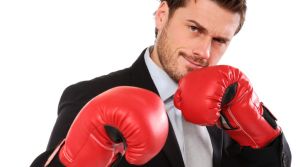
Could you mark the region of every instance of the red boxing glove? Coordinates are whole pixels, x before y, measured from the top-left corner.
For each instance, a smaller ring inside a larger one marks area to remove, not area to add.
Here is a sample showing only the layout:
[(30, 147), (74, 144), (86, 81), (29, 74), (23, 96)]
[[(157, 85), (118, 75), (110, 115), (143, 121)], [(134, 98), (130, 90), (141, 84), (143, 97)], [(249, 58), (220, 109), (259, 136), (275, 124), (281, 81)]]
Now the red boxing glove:
[(268, 110), (262, 104), (254, 92), (252, 87), (247, 77), (238, 69), (230, 66), (221, 65), (219, 66), (215, 66), (203, 68), (189, 73), (179, 81), (179, 87), (174, 97), (174, 103), (177, 108), (181, 110), (186, 120), (201, 125), (219, 125), (236, 141), (242, 146), (249, 146), (253, 148), (262, 148), (274, 140), (281, 132), (275, 121), (276, 120)]
[(124, 154), (127, 161), (132, 164), (139, 165), (144, 164), (154, 157), (162, 148), (166, 141), (168, 130), (168, 120), (163, 103), (157, 95), (147, 90), (139, 88), (126, 86), (119, 86), (111, 89), (95, 97), (85, 105), (77, 116), (70, 128), (64, 144), (59, 152), (59, 159), (65, 166), (76, 167), (103, 167), (110, 166), (118, 162)]

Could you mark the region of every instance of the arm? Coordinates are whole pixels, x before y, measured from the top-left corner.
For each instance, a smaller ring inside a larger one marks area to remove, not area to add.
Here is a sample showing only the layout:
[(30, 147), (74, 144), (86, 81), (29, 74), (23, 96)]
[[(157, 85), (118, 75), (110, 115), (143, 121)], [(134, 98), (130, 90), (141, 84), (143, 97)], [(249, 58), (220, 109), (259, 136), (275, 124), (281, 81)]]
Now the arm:
[(291, 154), (289, 146), (287, 142), (283, 133), (279, 136), (271, 143), (267, 146), (263, 148), (259, 149), (253, 149), (249, 147), (245, 148), (241, 148), (239, 144), (235, 141), (228, 135), (224, 133), (223, 149), (222, 158), (222, 167), (226, 167), (230, 166), (233, 167), (237, 166), (250, 167), (264, 166), (265, 167), (291, 167)]
[[(60, 99), (58, 107), (58, 115), (49, 140), (47, 148), (45, 152), (41, 154), (32, 162), (31, 167), (39, 167), (44, 165), (57, 146), (61, 143), (66, 136), (69, 129), (73, 121), (81, 109), (89, 99), (93, 98), (89, 96), (83, 96), (81, 92), (80, 85), (73, 85), (68, 87), (67, 87), (63, 92)], [(58, 159), (57, 155), (52, 163), (53, 165), (58, 167), (63, 166)]]
[(75, 119), (70, 128), (64, 141), (56, 148), (47, 161), (46, 165), (55, 166), (57, 160), (66, 166), (90, 166), (109, 166), (118, 163), (123, 156), (129, 163), (139, 165), (146, 163), (156, 155), (160, 151), (166, 140), (168, 129), (168, 120), (165, 112), (163, 103), (157, 95), (150, 91), (140, 88), (125, 86), (116, 87), (104, 92), (90, 100), (81, 110)]
[[(262, 166), (274, 166), (274, 164), (281, 165), (281, 152), (280, 145), (282, 145), (281, 128), (277, 126), (275, 117), (271, 113), (259, 100), (254, 91), (247, 77), (242, 72), (235, 68), (228, 66), (213, 66), (196, 70), (186, 75), (179, 83), (179, 87), (175, 95), (174, 104), (181, 109), (186, 120), (201, 125), (207, 126), (216, 124), (226, 132), (225, 138), (228, 135), (232, 141), (228, 140), (229, 146), (226, 151), (230, 153), (223, 155), (236, 160), (240, 164), (251, 166), (251, 164), (262, 164)], [(265, 159), (268, 155), (270, 157)]]

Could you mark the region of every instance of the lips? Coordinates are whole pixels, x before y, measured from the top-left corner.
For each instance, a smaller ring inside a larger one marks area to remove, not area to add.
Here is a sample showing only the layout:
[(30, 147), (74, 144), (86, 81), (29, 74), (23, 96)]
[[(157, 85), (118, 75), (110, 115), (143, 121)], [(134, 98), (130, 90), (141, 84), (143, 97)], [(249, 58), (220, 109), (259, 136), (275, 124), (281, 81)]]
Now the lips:
[(187, 56), (183, 56), (183, 58), (189, 63), (187, 64), (193, 68), (199, 68), (206, 67), (207, 65), (207, 61), (203, 59), (199, 59), (199, 61), (197, 61), (192, 58)]
[(183, 57), (192, 64), (197, 66), (201, 66), (200, 63), (199, 63), (188, 57)]

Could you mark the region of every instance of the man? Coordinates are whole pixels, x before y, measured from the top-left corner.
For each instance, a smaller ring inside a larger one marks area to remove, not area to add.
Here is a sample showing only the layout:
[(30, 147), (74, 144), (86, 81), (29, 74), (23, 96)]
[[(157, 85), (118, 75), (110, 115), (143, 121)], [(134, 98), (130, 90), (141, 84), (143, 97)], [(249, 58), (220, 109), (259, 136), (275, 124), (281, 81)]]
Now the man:
[[(68, 163), (62, 162), (64, 158), (61, 154), (61, 147), (65, 148), (64, 139), (68, 141), (70, 137), (66, 136), (74, 127), (70, 127), (80, 110), (92, 99), (103, 92), (115, 87), (124, 85), (138, 87), (152, 91), (159, 95), (164, 102), (169, 119), (169, 130), (166, 142), (160, 152), (144, 164), (144, 166), (187, 167), (203, 166), (207, 167), (260, 166), (290, 166), (291, 160), (291, 154), (285, 138), (271, 113), (260, 103), (256, 103), (258, 100), (252, 91), (245, 93), (254, 105), (243, 102), (244, 98), (235, 104), (230, 103), (240, 96), (240, 88), (248, 87), (252, 88), (248, 81), (241, 72), (234, 68), (228, 67), (214, 67), (223, 55), (234, 35), (238, 33), (242, 26), (245, 18), (246, 6), (245, 0), (162, 0), (155, 14), (156, 32), (156, 41), (154, 46), (147, 47), (131, 67), (88, 81), (78, 83), (67, 88), (62, 95), (59, 105), (58, 114), (59, 114), (48, 144), (47, 151), (42, 154), (33, 162), (32, 166), (42, 166), (47, 162), (51, 166), (62, 166)], [(202, 102), (206, 100), (204, 96), (210, 93), (201, 88), (218, 89), (217, 84), (209, 84), (221, 78), (214, 71), (221, 71), (227, 74), (238, 73), (239, 79), (237, 84), (229, 84), (223, 89), (222, 95), (218, 96), (221, 101), (221, 106), (217, 104), (217, 110), (209, 113)], [(132, 166), (126, 157), (120, 160), (119, 166)], [(231, 116), (241, 108), (246, 110), (245, 114)], [(207, 74), (212, 76), (206, 84), (206, 79), (200, 80)], [(258, 133), (251, 133), (254, 127), (258, 127)], [(96, 155), (88, 151), (87, 157)], [(210, 113), (215, 113), (210, 117), (205, 118)], [(252, 119), (252, 115), (261, 119)], [(176, 106), (179, 110), (174, 107), (173, 99)], [(75, 121), (81, 118), (80, 114)], [(192, 113), (195, 108), (197, 113)], [(189, 90), (194, 87), (198, 89)]]

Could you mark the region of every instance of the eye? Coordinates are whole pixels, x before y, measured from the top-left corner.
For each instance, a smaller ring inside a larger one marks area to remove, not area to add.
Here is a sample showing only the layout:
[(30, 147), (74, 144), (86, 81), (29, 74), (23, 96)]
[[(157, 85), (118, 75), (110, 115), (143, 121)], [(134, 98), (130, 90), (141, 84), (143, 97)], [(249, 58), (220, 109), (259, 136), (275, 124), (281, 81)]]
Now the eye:
[(198, 27), (194, 26), (189, 26), (189, 29), (193, 32), (198, 32), (199, 31)]
[(227, 42), (227, 40), (220, 38), (214, 38), (214, 41), (221, 44), (226, 44)]

